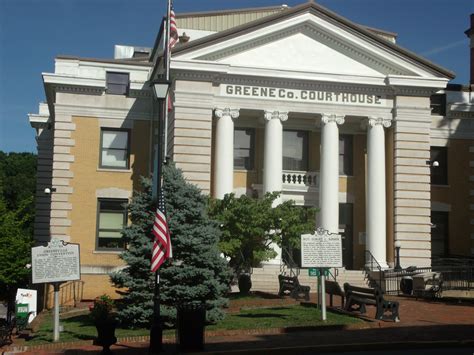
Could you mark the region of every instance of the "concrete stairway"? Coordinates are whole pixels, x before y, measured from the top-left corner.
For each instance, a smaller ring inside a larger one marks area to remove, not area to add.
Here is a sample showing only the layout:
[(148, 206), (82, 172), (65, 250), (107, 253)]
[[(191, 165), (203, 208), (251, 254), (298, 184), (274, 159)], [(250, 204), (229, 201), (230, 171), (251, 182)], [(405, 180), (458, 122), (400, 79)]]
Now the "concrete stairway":
[(272, 293), (278, 293), (279, 288), (278, 277), (280, 273), (280, 266), (278, 265), (266, 264), (259, 268), (253, 268), (251, 278), (252, 282), (252, 286), (251, 291), (258, 291)]
[[(268, 264), (258, 268), (253, 268), (253, 272), (251, 276), (252, 282), (252, 291), (258, 291), (272, 293), (277, 293), (279, 287), (278, 280), (278, 276), (280, 273), (280, 269), (279, 265), (272, 265)], [(347, 282), (353, 285), (363, 287), (368, 287), (368, 282), (365, 271), (361, 270), (346, 270), (343, 268), (338, 268), (336, 279), (342, 289), (344, 283)], [(300, 273), (298, 277), (300, 284), (312, 287), (310, 293), (317, 292), (317, 277), (309, 277), (307, 269), (300, 269)], [(336, 274), (336, 270), (332, 269), (331, 270), (332, 275)], [(329, 279), (333, 279), (330, 276)]]
[(343, 290), (343, 286), (346, 282), (352, 285), (362, 287), (369, 287), (368, 281), (366, 276), (366, 272), (363, 270), (346, 270), (343, 268), (339, 268), (336, 278), (337, 281)]

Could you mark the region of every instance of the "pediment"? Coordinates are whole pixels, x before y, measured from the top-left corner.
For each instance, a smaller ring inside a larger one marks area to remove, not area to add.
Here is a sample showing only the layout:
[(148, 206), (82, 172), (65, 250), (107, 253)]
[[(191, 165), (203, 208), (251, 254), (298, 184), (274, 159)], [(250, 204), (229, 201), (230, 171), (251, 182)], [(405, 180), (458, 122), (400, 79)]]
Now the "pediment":
[(270, 36), (238, 45), (226, 50), (225, 49), (197, 57), (195, 59), (238, 66), (313, 72), (371, 76), (394, 74), (401, 75), (415, 75), (413, 73), (369, 56), (361, 50), (323, 34), (308, 25), (304, 25), (284, 32), (275, 33)]
[(414, 55), (403, 55), (403, 51), (384, 39), (375, 39), (363, 29), (351, 28), (345, 24), (328, 18), (326, 14), (319, 13), (314, 3), (289, 16), (280, 15), (269, 21), (262, 21), (208, 36), (173, 51), (172, 59), (202, 63), (223, 64), (233, 67), (307, 72), (370, 77), (384, 77), (391, 75), (428, 78), (445, 77), (441, 71), (437, 72), (437, 67), (432, 68)]

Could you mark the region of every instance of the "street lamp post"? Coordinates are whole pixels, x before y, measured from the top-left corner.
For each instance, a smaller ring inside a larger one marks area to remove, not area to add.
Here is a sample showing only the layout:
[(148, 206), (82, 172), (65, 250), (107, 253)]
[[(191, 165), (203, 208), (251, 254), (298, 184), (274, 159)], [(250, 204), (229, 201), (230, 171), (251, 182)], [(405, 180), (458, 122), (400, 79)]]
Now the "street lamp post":
[[(162, 329), (160, 311), (160, 302), (159, 271), (155, 271), (155, 275), (153, 317), (150, 333), (150, 345), (149, 349), (150, 353), (159, 353), (162, 349)], [(161, 180), (163, 160), (162, 147), (164, 132), (163, 123), (159, 116), (158, 128), (159, 126), (159, 133), (158, 140), (155, 151), (155, 164), (153, 183), (153, 190), (156, 196), (159, 196), (161, 185)], [(163, 104), (167, 98), (170, 85), (170, 81), (160, 79), (151, 83), (155, 98), (164, 106)], [(165, 116), (166, 114), (165, 109), (161, 111)]]
[(401, 242), (398, 240), (394, 243), (396, 255), (396, 264), (394, 268), (395, 271), (401, 271), (402, 269), (400, 263), (400, 254)]

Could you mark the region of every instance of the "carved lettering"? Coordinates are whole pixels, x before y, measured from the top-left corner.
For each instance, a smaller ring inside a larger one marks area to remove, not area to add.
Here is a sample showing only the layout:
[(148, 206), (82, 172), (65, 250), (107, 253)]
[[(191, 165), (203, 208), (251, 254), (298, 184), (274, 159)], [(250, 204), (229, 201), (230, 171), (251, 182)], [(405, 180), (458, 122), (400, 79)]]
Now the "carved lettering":
[(305, 90), (282, 88), (262, 87), (246, 85), (237, 85), (227, 84), (221, 86), (221, 95), (237, 97), (242, 96), (253, 99), (275, 99), (293, 101), (306, 102), (310, 101), (333, 104), (370, 105), (374, 105), (383, 106), (387, 105), (385, 97), (379, 95), (359, 93), (344, 93), (337, 91)]

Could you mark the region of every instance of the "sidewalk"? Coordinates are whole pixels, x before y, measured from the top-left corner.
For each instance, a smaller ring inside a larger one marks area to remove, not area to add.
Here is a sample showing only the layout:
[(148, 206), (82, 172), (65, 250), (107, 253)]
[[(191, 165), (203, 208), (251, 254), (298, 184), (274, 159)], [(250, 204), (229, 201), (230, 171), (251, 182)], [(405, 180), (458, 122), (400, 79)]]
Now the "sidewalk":
[[(374, 307), (368, 307), (367, 322), (358, 327), (329, 327), (284, 329), (280, 328), (223, 332), (206, 332), (206, 340), (205, 353), (254, 354), (312, 353), (322, 351), (344, 351), (379, 349), (395, 349), (423, 347), (446, 347), (467, 346), (474, 347), (474, 303), (455, 304), (436, 301), (417, 300), (401, 297), (396, 297), (400, 304), (400, 323), (378, 321), (374, 320)], [(22, 354), (99, 354), (101, 349), (89, 342), (74, 344), (53, 344), (54, 348), (45, 349), (40, 347), (33, 347)], [(148, 339), (143, 337), (139, 339), (128, 339), (113, 346), (112, 350), (114, 354), (148, 354)], [(176, 353), (175, 339), (165, 339), (164, 349), (166, 354)], [(21, 353), (12, 351), (4, 354)], [(316, 301), (314, 294), (311, 301)]]

